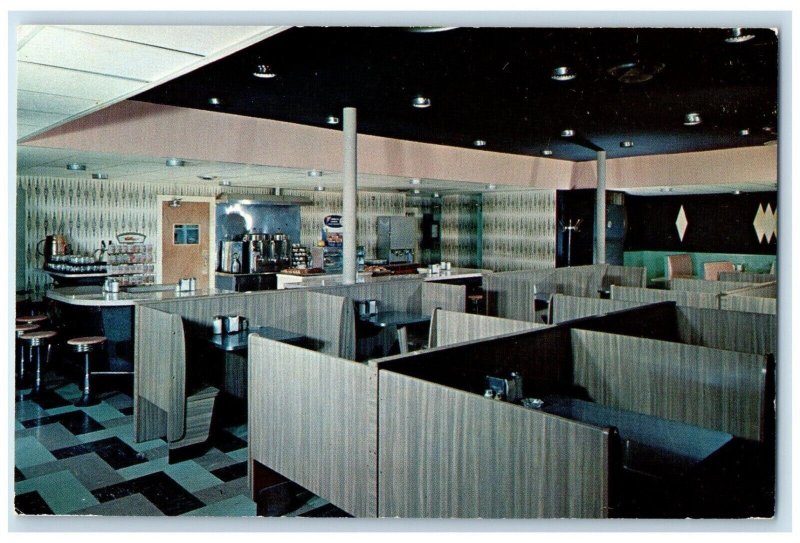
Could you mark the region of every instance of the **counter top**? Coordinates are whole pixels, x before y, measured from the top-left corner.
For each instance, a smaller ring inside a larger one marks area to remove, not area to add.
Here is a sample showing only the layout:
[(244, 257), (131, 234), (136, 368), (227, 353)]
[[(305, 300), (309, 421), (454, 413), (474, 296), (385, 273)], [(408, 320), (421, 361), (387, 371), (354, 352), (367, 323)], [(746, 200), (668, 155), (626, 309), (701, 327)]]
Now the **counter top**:
[(72, 305), (98, 307), (130, 306), (142, 303), (157, 301), (208, 296), (234, 293), (233, 291), (218, 289), (199, 289), (188, 292), (177, 292), (173, 289), (157, 291), (141, 292), (134, 292), (104, 293), (101, 286), (79, 286), (53, 289), (46, 292), (46, 298)]
[[(454, 268), (450, 270), (441, 272), (437, 274), (423, 273), (373, 276), (369, 273), (357, 273), (356, 283), (362, 283), (383, 282), (387, 281), (421, 279), (425, 281), (436, 281), (480, 277), (485, 274), (492, 273), (491, 270), (487, 270), (464, 268)], [(343, 274), (330, 274), (310, 276), (302, 276), (278, 273), (278, 288), (293, 288), (335, 286), (343, 285)]]

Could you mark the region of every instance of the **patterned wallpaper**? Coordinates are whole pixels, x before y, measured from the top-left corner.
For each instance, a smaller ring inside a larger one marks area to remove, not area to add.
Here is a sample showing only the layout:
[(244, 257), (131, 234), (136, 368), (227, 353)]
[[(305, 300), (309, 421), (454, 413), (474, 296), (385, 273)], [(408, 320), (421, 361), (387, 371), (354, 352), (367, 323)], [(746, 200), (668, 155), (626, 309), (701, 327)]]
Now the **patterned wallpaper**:
[(478, 251), (478, 223), (480, 215), (481, 195), (445, 195), (442, 202), (441, 227), (441, 248), (442, 260), (451, 262), (453, 266), (473, 268), (480, 267)]
[[(24, 258), (24, 284), (17, 284), (16, 289), (43, 291), (52, 282), (49, 276), (40, 270), (44, 259), (36, 253), (37, 243), (49, 234), (65, 234), (75, 254), (91, 254), (98, 248), (101, 240), (115, 239), (116, 234), (128, 231), (142, 232), (150, 242), (157, 236), (158, 196), (215, 196), (218, 190), (217, 185), (175, 185), (171, 183), (129, 182), (112, 182), (101, 180), (18, 176), (17, 187), (25, 192), (25, 211), (24, 224), (26, 236), (24, 251), (18, 258)], [(405, 194), (359, 192), (358, 205), (358, 232), (369, 258), (374, 256), (377, 239), (377, 215), (405, 215)], [(341, 213), (342, 194), (334, 192), (284, 191), (284, 193), (311, 197), (314, 206), (301, 207), (301, 243), (311, 246), (318, 240), (323, 216), (333, 213)], [(245, 192), (270, 194), (272, 190), (247, 188)], [(226, 191), (236, 192), (234, 188)]]
[(483, 194), (483, 206), (482, 267), (500, 271), (551, 268), (555, 267), (556, 243), (556, 191), (532, 191), (528, 192), (487, 193)]

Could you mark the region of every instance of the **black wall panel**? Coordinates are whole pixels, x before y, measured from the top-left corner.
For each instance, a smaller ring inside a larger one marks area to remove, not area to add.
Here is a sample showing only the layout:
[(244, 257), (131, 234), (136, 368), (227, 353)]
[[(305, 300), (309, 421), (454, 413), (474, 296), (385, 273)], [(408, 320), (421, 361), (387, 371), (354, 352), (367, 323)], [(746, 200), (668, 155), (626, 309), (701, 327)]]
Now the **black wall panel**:
[[(760, 206), (765, 210), (768, 204), (772, 212), (777, 211), (777, 191), (756, 193), (673, 196), (626, 196), (626, 205), (628, 228), (625, 244), (625, 251), (647, 250), (753, 254), (776, 254), (777, 238), (773, 235), (770, 240), (758, 239), (753, 223)], [(683, 206), (688, 224), (683, 240), (679, 238), (676, 222), (681, 206)]]

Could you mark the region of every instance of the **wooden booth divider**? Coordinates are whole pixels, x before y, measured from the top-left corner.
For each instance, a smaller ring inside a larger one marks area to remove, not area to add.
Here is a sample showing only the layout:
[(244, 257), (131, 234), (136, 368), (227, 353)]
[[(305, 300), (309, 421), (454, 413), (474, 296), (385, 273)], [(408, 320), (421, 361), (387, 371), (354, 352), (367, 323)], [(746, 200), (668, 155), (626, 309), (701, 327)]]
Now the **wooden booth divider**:
[(585, 330), (573, 329), (571, 333), (575, 384), (584, 388), (593, 401), (610, 406), (722, 431), (745, 439), (764, 440), (766, 426), (768, 360), (765, 356)]
[(751, 287), (752, 283), (710, 280), (700, 279), (674, 278), (669, 281), (669, 289), (672, 290), (688, 292), (702, 292), (712, 294), (717, 294), (745, 287)]
[(750, 272), (720, 272), (719, 277), (719, 281), (731, 281), (749, 283), (763, 283), (776, 281), (777, 278), (775, 274)]
[(612, 285), (610, 291), (610, 299), (615, 300), (645, 303), (651, 303), (667, 301), (674, 301), (680, 306), (700, 307), (705, 308), (718, 309), (720, 304), (718, 294), (675, 290), (668, 290), (632, 287), (624, 287)]
[(429, 334), (429, 347), (438, 347), (501, 335), (508, 333), (541, 328), (549, 326), (544, 324), (485, 316), (445, 310), (438, 308), (433, 310)]

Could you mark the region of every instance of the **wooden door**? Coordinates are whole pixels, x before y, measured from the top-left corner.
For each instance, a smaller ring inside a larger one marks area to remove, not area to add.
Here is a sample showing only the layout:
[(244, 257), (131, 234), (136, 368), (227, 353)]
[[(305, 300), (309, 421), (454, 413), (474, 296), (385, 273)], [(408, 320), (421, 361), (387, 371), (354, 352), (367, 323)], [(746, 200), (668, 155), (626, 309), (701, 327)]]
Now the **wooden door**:
[(208, 202), (191, 202), (181, 201), (179, 207), (170, 207), (170, 202), (166, 201), (162, 203), (162, 284), (175, 284), (182, 278), (196, 277), (198, 289), (209, 287), (210, 225), (210, 206)]

